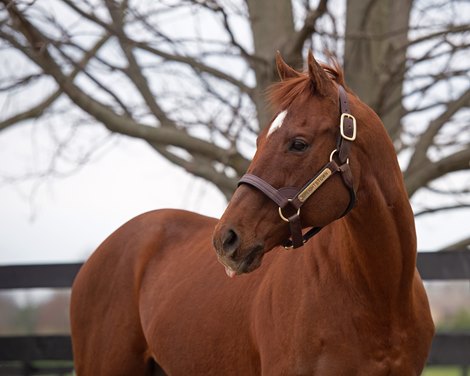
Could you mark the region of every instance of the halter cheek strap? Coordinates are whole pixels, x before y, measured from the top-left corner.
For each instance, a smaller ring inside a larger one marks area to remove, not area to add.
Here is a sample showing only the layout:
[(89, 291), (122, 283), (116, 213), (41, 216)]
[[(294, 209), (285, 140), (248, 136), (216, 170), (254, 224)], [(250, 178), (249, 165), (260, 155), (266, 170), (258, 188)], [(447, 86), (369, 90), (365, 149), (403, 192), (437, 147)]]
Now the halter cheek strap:
[(338, 137), (336, 149), (330, 154), (329, 162), (323, 166), (317, 174), (311, 179), (299, 190), (294, 188), (286, 187), (279, 189), (274, 188), (267, 182), (253, 174), (245, 174), (237, 184), (248, 184), (258, 189), (267, 196), (279, 206), (279, 214), (281, 219), (289, 223), (291, 238), (284, 243), (284, 248), (296, 248), (300, 247), (312, 237), (320, 231), (323, 227), (313, 227), (304, 235), (302, 232), (302, 227), (300, 219), (300, 208), (314, 192), (330, 178), (338, 172), (342, 178), (342, 180), (349, 192), (350, 198), (348, 206), (341, 216), (346, 215), (354, 206), (356, 199), (353, 183), (353, 179), (349, 163), (349, 154), (352, 143), (356, 137), (356, 120), (350, 113), (347, 95), (344, 88), (339, 84), (339, 98), (341, 115), (340, 118), (340, 133)]

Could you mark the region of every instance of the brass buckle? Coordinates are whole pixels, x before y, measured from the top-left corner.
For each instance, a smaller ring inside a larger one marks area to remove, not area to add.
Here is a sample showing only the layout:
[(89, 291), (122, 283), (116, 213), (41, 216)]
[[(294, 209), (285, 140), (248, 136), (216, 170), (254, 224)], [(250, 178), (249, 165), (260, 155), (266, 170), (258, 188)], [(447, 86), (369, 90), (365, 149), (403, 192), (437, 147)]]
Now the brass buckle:
[[(279, 208), (279, 214), (282, 220), (286, 222), (289, 222), (289, 219), (284, 216), (282, 212), (282, 208), (280, 206)], [(297, 209), (297, 215), (300, 215), (300, 209), (301, 208)], [(292, 202), (292, 199), (288, 199), (288, 202)]]
[[(283, 247), (285, 250), (289, 250), (294, 248), (293, 245), (289, 245), (291, 246), (283, 246)], [(303, 244), (305, 244), (307, 242), (304, 238), (303, 240)]]
[[(356, 124), (356, 120), (354, 116), (350, 114), (346, 113), (344, 113), (341, 115), (340, 122), (340, 130), (341, 136), (345, 139), (349, 141), (354, 141), (356, 138), (356, 129), (357, 131)], [(352, 120), (353, 122), (353, 135), (351, 136), (347, 136), (344, 131), (344, 119), (347, 118), (348, 118)]]
[[(334, 154), (338, 152), (337, 149), (335, 149), (331, 152), (329, 160), (331, 163), (333, 159), (333, 156), (336, 155)], [(349, 158), (347, 158), (346, 161), (347, 164), (349, 164)]]

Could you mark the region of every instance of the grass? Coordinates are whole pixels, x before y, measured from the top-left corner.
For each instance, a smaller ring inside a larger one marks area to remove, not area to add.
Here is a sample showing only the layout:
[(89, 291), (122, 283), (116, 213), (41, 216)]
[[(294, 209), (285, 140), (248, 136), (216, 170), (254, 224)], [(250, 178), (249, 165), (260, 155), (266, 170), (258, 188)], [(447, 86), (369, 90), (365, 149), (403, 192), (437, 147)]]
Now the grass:
[[(424, 371), (421, 376), (463, 376), (462, 369), (461, 367), (440, 367), (435, 366), (431, 367), (426, 367)], [(470, 373), (468, 369), (466, 375), (466, 376), (470, 376)]]
[(73, 376), (73, 371), (69, 372), (73, 367), (73, 362), (69, 361), (54, 361), (40, 360), (36, 361), (29, 362), (29, 367), (25, 363), (21, 361), (12, 361), (0, 362), (0, 375), (16, 374), (21, 374), (31, 367), (31, 368), (35, 372), (29, 373), (26, 374), (40, 374), (44, 376), (55, 376), (59, 374), (67, 376)]

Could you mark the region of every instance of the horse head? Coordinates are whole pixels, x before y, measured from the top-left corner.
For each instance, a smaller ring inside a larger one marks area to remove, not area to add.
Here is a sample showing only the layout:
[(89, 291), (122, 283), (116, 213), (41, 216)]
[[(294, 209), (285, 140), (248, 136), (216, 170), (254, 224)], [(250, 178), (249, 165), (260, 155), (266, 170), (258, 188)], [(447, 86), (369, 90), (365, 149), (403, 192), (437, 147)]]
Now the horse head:
[(260, 266), (263, 254), (279, 245), (299, 247), (308, 239), (303, 230), (310, 228), (312, 234), (345, 214), (354, 204), (354, 190), (352, 177), (361, 174), (354, 162), (354, 151), (351, 147), (356, 137), (356, 120), (349, 112), (354, 112), (357, 100), (353, 98), (353, 109), (349, 109), (349, 96), (344, 87), (342, 73), (339, 69), (319, 65), (310, 51), (308, 55), (308, 72), (301, 73), (288, 66), (278, 54), (276, 60), (278, 71), (281, 81), (270, 90), (270, 99), (275, 115), (270, 125), (264, 128), (257, 140), (257, 151), (247, 171), (218, 224), (214, 232), (213, 241), (219, 260), (225, 267), (229, 276), (251, 272)]

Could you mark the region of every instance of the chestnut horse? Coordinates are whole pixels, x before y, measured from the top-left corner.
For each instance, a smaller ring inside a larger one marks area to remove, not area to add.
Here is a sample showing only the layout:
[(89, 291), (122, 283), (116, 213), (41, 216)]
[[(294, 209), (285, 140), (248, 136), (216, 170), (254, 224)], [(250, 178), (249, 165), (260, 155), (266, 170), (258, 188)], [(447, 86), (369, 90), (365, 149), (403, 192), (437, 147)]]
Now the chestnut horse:
[[(72, 290), (71, 321), (76, 371), (79, 376), (94, 375), (335, 375), (420, 375), (426, 361), (434, 330), (425, 290), (415, 266), (416, 242), (413, 217), (392, 143), (377, 115), (346, 88), (339, 67), (320, 66), (309, 52), (307, 73), (299, 73), (277, 57), (277, 67), (282, 81), (271, 89), (271, 102), (276, 115), (272, 123), (259, 134), (257, 152), (220, 221), (180, 210), (158, 210), (136, 217), (113, 233), (97, 250), (79, 272)], [(296, 248), (286, 251), (280, 245)]]

